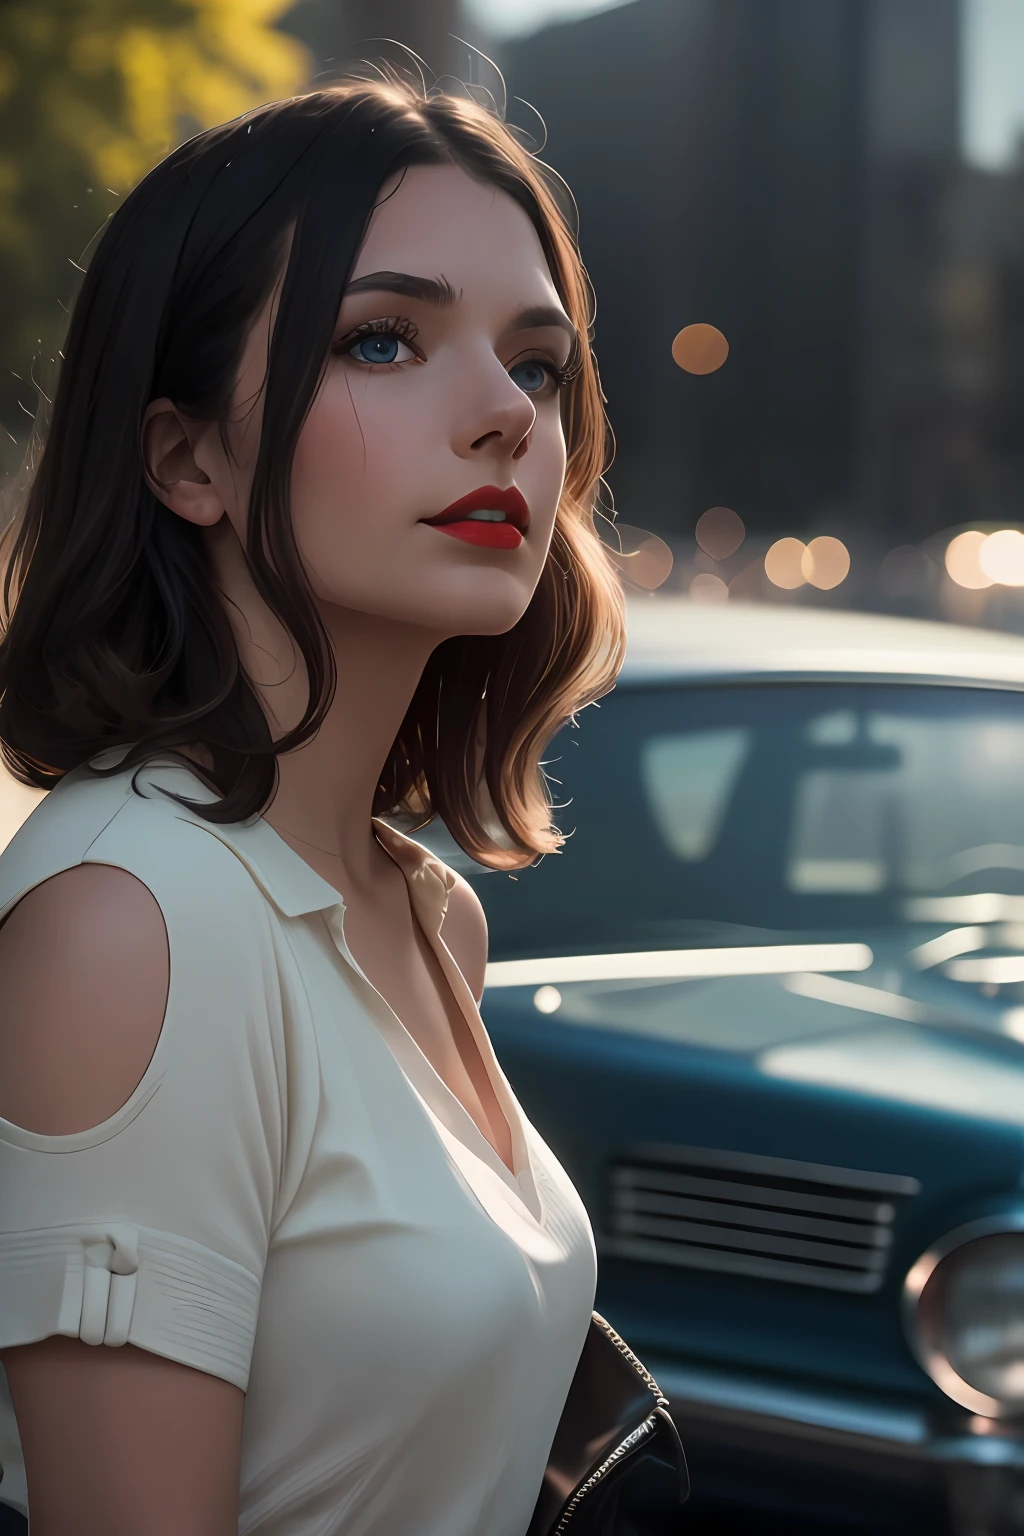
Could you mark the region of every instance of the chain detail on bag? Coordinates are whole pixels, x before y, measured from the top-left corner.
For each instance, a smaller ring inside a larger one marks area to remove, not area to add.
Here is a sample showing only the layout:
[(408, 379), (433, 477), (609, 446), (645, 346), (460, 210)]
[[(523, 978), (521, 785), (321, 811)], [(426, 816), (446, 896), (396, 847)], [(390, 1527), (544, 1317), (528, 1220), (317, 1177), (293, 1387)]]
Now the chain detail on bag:
[(639, 1445), (654, 1430), (656, 1422), (654, 1413), (646, 1419), (621, 1442), (589, 1477), (577, 1488), (551, 1536), (562, 1536), (571, 1519), (586, 1496), (601, 1483), (614, 1466)]
[[(588, 1494), (601, 1484), (614, 1467), (643, 1443), (656, 1430), (657, 1416), (652, 1412), (613, 1449), (601, 1463), (574, 1492), (551, 1536), (563, 1536), (569, 1523)], [(595, 1312), (593, 1316), (606, 1335), (652, 1393), (659, 1408), (668, 1408), (668, 1402), (651, 1374), (607, 1320)]]
[(630, 1363), (658, 1401), (658, 1406), (669, 1407), (668, 1402), (654, 1378), (612, 1326), (599, 1313), (593, 1312), (593, 1317), (624, 1358)]

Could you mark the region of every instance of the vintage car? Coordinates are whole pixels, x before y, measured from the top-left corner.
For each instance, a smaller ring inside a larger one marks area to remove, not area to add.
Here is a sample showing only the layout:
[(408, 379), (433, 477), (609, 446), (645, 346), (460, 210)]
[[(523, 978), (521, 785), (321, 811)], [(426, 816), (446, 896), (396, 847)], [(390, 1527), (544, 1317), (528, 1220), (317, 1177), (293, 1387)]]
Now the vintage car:
[[(694, 1492), (680, 1530), (786, 1530), (1006, 1536), (1024, 1526), (1024, 638), (975, 630), (837, 612), (650, 599), (631, 607), (629, 659), (617, 690), (557, 737), (546, 759), (567, 847), (514, 877), (475, 866), (435, 826), (416, 834), (469, 875), (488, 910), (492, 955), (483, 1012), (503, 1063), (529, 1113), (571, 1172), (590, 1209), (600, 1252), (599, 1306), (650, 1367), (670, 1399), (688, 1445)], [(39, 797), (8, 785), (0, 805), (0, 844)]]
[(600, 1256), (599, 1306), (651, 1368), (679, 1417), (691, 1459), (694, 1513), (725, 1512), (746, 1532), (774, 1510), (781, 1530), (840, 1529), (987, 1536), (1024, 1529), (1024, 638), (964, 628), (832, 611), (650, 599), (632, 606), (628, 662), (616, 691), (557, 737), (546, 759), (567, 847), (516, 876), (480, 870), (436, 830), (418, 834), (470, 876), (487, 909), (492, 941), (483, 1015), (516, 1092), (577, 1183), (591, 1211)]

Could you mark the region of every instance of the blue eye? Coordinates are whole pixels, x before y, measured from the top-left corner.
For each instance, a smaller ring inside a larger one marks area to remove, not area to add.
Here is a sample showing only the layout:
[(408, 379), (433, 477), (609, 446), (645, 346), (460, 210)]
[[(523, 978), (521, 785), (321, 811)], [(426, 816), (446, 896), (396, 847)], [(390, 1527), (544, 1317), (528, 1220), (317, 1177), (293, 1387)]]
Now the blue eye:
[(509, 371), (509, 376), (523, 392), (529, 394), (538, 393), (553, 382), (550, 369), (540, 360), (527, 360), (514, 365)]
[(392, 333), (385, 332), (365, 335), (357, 339), (348, 349), (349, 355), (361, 362), (373, 364), (388, 364), (405, 361), (414, 355), (408, 346)]

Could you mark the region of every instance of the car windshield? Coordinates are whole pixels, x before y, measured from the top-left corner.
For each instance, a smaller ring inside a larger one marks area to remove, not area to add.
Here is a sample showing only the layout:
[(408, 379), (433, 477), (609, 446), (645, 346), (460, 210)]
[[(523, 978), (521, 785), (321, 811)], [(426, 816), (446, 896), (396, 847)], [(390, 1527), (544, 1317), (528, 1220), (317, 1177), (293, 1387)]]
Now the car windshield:
[[(622, 687), (557, 736), (545, 758), (562, 828), (570, 836), (564, 851), (512, 876), (456, 861), (478, 890), (489, 917), (492, 959), (667, 947), (743, 941), (751, 929), (805, 934), (887, 928), (922, 921), (987, 921), (962, 898), (1024, 897), (1024, 699), (1012, 692), (945, 686), (843, 683)], [(450, 857), (450, 847), (429, 834), (424, 839)]]

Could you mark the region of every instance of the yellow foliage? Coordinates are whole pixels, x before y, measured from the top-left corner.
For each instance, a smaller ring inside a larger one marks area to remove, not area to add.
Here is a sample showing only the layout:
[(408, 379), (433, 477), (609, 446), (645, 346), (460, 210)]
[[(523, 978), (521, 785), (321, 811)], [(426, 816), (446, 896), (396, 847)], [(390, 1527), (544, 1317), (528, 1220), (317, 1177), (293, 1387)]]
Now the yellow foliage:
[(116, 201), (168, 151), (193, 133), (303, 88), (313, 67), (304, 47), (274, 27), (295, 0), (0, 0), (0, 286), (6, 299), (0, 314), (0, 425), (17, 424), (31, 403), (16, 391), (7, 370), (26, 377), (34, 352), (54, 353), (73, 269)]
[(309, 71), (309, 57), (301, 45), (270, 27), (289, 6), (289, 0), (187, 0), (193, 13), (191, 24), (171, 28), (140, 24), (123, 28), (119, 36), (110, 39), (123, 82), (125, 116), (115, 131), (98, 129), (84, 144), (94, 158), (97, 179), (119, 190), (126, 190), (185, 135), (234, 117), (267, 100), (291, 94), (305, 82)]

